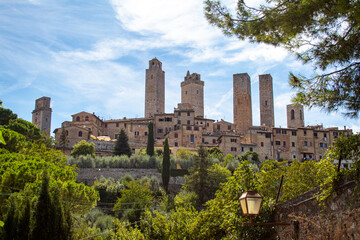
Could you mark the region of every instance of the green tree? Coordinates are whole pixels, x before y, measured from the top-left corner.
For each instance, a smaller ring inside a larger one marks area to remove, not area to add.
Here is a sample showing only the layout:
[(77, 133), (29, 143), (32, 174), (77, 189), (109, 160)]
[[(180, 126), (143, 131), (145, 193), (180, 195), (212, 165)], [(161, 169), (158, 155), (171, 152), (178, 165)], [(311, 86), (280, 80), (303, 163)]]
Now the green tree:
[(192, 152), (186, 149), (180, 148), (176, 151), (176, 157), (181, 159), (182, 160), (186, 160), (193, 156)]
[(223, 157), (224, 157), (223, 153), (220, 148), (216, 147), (213, 147), (208, 150), (211, 158), (216, 158), (220, 161), (223, 161)]
[(3, 138), (2, 134), (2, 130), (0, 130), (0, 144), (6, 145), (5, 139)]
[(4, 229), (4, 239), (10, 239), (8, 240), (16, 239), (17, 235), (17, 220), (16, 208), (14, 204), (15, 203), (11, 203), (10, 208), (8, 212), (5, 220)]
[(326, 0), (315, 0), (311, 1), (305, 0), (294, 1), (282, 0), (268, 0), (265, 5), (261, 5), (257, 8), (247, 6), (244, 0), (238, 0), (235, 16), (217, 0), (206, 0), (205, 5), (205, 15), (209, 22), (223, 30), (226, 35), (234, 35), (241, 39), (248, 39), (252, 42), (259, 42), (284, 47), (295, 53), (297, 57), (305, 63), (313, 63), (316, 69), (320, 69), (320, 72), (309, 78), (299, 75), (290, 74), (290, 85), (298, 91), (294, 101), (311, 107), (316, 106), (328, 111), (336, 111), (342, 108), (345, 109), (345, 115), (351, 117), (357, 117), (360, 109), (360, 84), (359, 77), (360, 67), (359, 54), (360, 50), (359, 25), (359, 11), (360, 1)]
[(61, 131), (61, 132), (59, 140), (59, 145), (63, 152), (65, 151), (66, 147), (66, 146), (69, 141), (68, 137), (67, 132), (64, 127), (63, 125)]
[(18, 119), (13, 119), (9, 121), (9, 124), (5, 127), (7, 128), (17, 132), (25, 136), (28, 141), (33, 141), (41, 139), (42, 135), (41, 136), (40, 130), (36, 125), (20, 118), (16, 118)]
[(124, 129), (122, 128), (115, 144), (114, 150), (113, 154), (116, 155), (126, 155), (130, 157), (132, 153), (128, 141), (128, 137)]
[(153, 130), (154, 126), (153, 122), (150, 122), (148, 125), (148, 129), (147, 146), (146, 151), (147, 155), (152, 156), (154, 155), (154, 134)]
[(149, 189), (149, 185), (146, 181), (143, 185), (138, 181), (130, 181), (124, 183), (127, 188), (120, 190), (121, 197), (117, 199), (116, 203), (113, 210), (114, 212), (119, 213), (116, 215), (122, 216), (128, 220), (133, 223), (139, 220), (141, 215), (145, 210), (146, 208), (151, 206), (153, 197), (151, 190)]
[(254, 164), (257, 164), (255, 165), (260, 166), (261, 162), (260, 160), (257, 152), (250, 151), (246, 151), (243, 155), (240, 156), (240, 161), (244, 161), (247, 160)]
[(164, 146), (164, 150), (162, 166), (162, 183), (167, 193), (168, 191), (168, 185), (170, 178), (170, 166), (171, 168), (170, 159), (170, 151), (168, 142), (168, 138), (165, 138)]
[(145, 238), (141, 232), (138, 228), (133, 228), (130, 223), (124, 222), (119, 221), (121, 220), (115, 219), (115, 231), (112, 231), (111, 234), (111, 239), (115, 239), (132, 240), (144, 240)]
[(0, 125), (8, 125), (11, 119), (12, 120), (17, 118), (17, 115), (13, 113), (10, 109), (2, 108), (4, 107), (0, 106)]
[(40, 194), (35, 208), (34, 225), (30, 235), (30, 239), (64, 239), (64, 240), (69, 238), (68, 234), (68, 229), (64, 220), (63, 211), (61, 204), (58, 200), (59, 196), (56, 194), (52, 197), (50, 196), (49, 185), (49, 178), (46, 171), (44, 171)]
[(198, 206), (199, 206), (205, 202), (208, 198), (208, 171), (207, 171), (211, 165), (211, 162), (209, 161), (207, 149), (202, 145), (200, 145), (198, 149), (198, 154), (195, 158), (194, 161), (194, 165), (189, 171), (189, 175), (185, 176), (185, 180), (184, 189), (188, 191), (192, 191), (196, 193), (199, 197), (198, 202)]
[(70, 156), (77, 157), (81, 155), (90, 155), (94, 157), (95, 157), (95, 150), (94, 143), (90, 143), (85, 140), (81, 140), (81, 141), (74, 145), (73, 149)]
[(21, 134), (9, 129), (1, 128), (0, 126), (0, 131), (2, 132), (3, 140), (4, 138), (4, 143), (0, 143), (0, 148), (2, 148), (7, 150), (10, 152), (18, 152), (22, 150), (28, 145), (26, 141), (26, 138)]
[(31, 208), (29, 199), (26, 199), (24, 204), (25, 206), (20, 216), (19, 216), (17, 232), (18, 235), (18, 239), (29, 239), (30, 233), (30, 228), (31, 224), (30, 220), (31, 216)]

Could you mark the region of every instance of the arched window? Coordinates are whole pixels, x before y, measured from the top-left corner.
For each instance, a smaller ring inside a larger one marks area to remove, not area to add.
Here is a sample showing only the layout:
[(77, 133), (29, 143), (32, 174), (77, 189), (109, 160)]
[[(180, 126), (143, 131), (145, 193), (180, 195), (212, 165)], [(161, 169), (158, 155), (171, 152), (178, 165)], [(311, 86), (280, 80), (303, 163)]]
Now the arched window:
[(78, 122), (80, 121), (80, 117), (78, 115), (76, 118), (77, 123)]
[(291, 120), (294, 120), (295, 118), (295, 113), (293, 109), (291, 111)]
[(89, 121), (89, 116), (86, 116), (85, 119), (85, 121)]
[(300, 120), (303, 120), (302, 111), (300, 109)]
[(68, 134), (68, 130), (66, 130), (66, 134), (68, 137), (69, 132)]
[(81, 137), (82, 137), (82, 131), (79, 131), (78, 136)]

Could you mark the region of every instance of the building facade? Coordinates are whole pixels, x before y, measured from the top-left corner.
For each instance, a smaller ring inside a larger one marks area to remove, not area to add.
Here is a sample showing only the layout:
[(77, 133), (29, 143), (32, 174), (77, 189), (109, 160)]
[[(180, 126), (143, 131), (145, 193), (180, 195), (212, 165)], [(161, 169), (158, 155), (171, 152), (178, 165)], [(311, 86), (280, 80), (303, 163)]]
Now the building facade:
[[(241, 155), (248, 151), (256, 151), (259, 155), (260, 160), (273, 159), (281, 159), (290, 161), (295, 159), (302, 160), (314, 159), (318, 160), (324, 158), (327, 149), (333, 144), (335, 139), (342, 134), (352, 135), (351, 129), (325, 128), (321, 125), (313, 126), (305, 126), (303, 106), (297, 105), (287, 105), (287, 116), (288, 124), (287, 128), (275, 127), (272, 78), (269, 74), (259, 76), (261, 126), (252, 126), (252, 115), (250, 77), (247, 73), (233, 75), (234, 93), (233, 99), (234, 105), (234, 123), (228, 122), (222, 119), (217, 121), (210, 119), (204, 118), (203, 88), (205, 83), (200, 80), (200, 74), (187, 72), (184, 80), (181, 84), (181, 101), (172, 113), (164, 113), (164, 85), (165, 75), (160, 61), (155, 58), (149, 61), (149, 67), (146, 71), (145, 118), (128, 118), (104, 120), (99, 118), (95, 113), (82, 112), (72, 115), (72, 121), (65, 121), (60, 128), (55, 129), (55, 139), (59, 142), (62, 131), (66, 131), (69, 140), (68, 147), (70, 148), (83, 139), (94, 142), (97, 155), (111, 155), (113, 146), (121, 129), (124, 129), (128, 136), (130, 146), (134, 149), (146, 148), (149, 122), (154, 122), (155, 147), (162, 147), (166, 137), (173, 152), (180, 148), (195, 150), (201, 144), (209, 148), (218, 146), (224, 154)], [(39, 109), (41, 108), (43, 101), (39, 101)]]

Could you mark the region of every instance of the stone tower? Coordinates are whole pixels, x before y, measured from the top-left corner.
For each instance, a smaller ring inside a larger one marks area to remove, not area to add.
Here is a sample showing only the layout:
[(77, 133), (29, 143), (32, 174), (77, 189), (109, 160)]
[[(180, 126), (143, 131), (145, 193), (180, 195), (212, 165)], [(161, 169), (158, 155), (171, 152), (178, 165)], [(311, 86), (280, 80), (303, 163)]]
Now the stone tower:
[(185, 81), (181, 82), (181, 103), (187, 103), (191, 104), (192, 108), (193, 108), (195, 113), (195, 117), (204, 117), (204, 93), (203, 95), (204, 82), (200, 80), (200, 74), (194, 73), (190, 75), (189, 70), (184, 78), (184, 80)]
[(274, 127), (274, 112), (273, 93), (273, 89), (272, 78), (270, 74), (265, 74), (263, 75), (259, 75), (259, 85), (260, 107), (260, 124), (263, 125), (270, 127)]
[(154, 114), (160, 114), (164, 113), (165, 105), (165, 74), (162, 68), (162, 63), (157, 59), (155, 58), (149, 61), (149, 69), (146, 69), (145, 97), (145, 117), (150, 118), (154, 117)]
[(32, 123), (36, 125), (41, 131), (41, 133), (47, 133), (50, 137), (51, 125), (51, 116), (52, 110), (50, 107), (50, 103), (51, 99), (48, 97), (42, 97), (38, 99), (36, 99), (35, 108), (35, 109), (32, 113)]
[(252, 126), (252, 115), (251, 92), (250, 76), (247, 73), (243, 73), (239, 74), (233, 74), (233, 106), (234, 122), (237, 131), (242, 134), (246, 134), (250, 126)]
[(290, 128), (295, 128), (304, 127), (304, 114), (303, 107), (302, 105), (298, 105), (290, 104), (291, 105), (287, 105), (287, 127)]

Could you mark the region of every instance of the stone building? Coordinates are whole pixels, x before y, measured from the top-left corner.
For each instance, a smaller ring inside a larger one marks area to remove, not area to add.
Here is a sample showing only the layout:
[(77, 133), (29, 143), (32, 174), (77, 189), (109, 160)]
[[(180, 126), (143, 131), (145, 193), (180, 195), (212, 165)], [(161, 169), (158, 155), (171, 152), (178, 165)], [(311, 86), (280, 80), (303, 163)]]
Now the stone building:
[(263, 75), (259, 75), (259, 86), (260, 108), (260, 125), (266, 125), (264, 126), (274, 127), (274, 112), (273, 93), (273, 89), (272, 78), (270, 74), (265, 74)]
[(196, 117), (204, 117), (204, 93), (203, 95), (204, 82), (200, 80), (200, 74), (194, 73), (190, 75), (189, 70), (184, 78), (184, 80), (181, 84), (181, 103), (186, 103), (190, 104), (193, 110)]
[(287, 126), (290, 128), (295, 128), (304, 127), (304, 115), (303, 106), (301, 105), (288, 104), (286, 108), (287, 116)]
[(248, 128), (252, 125), (252, 113), (251, 90), (250, 76), (246, 73), (242, 73), (240, 74), (234, 74), (233, 77), (233, 115), (235, 127), (240, 134), (244, 135), (248, 132)]
[(40, 129), (41, 133), (45, 133), (49, 135), (50, 137), (51, 125), (51, 118), (52, 110), (50, 107), (51, 98), (47, 97), (42, 97), (38, 99), (36, 99), (35, 108), (33, 112), (32, 113), (32, 123), (36, 125)]
[(145, 90), (145, 117), (150, 118), (154, 116), (154, 114), (160, 114), (164, 113), (165, 105), (165, 73), (162, 69), (162, 63), (157, 59), (155, 58), (149, 61), (149, 69), (146, 69)]
[(111, 155), (114, 142), (122, 128), (127, 133), (130, 145), (134, 151), (142, 148), (146, 148), (149, 122), (154, 122), (155, 147), (162, 147), (166, 136), (169, 140), (169, 145), (174, 154), (180, 148), (186, 148), (190, 150), (196, 150), (200, 143), (209, 148), (218, 147), (226, 154), (241, 155), (248, 151), (257, 151), (261, 160), (269, 159), (300, 160), (314, 159), (318, 160), (323, 158), (328, 147), (332, 145), (335, 138), (342, 134), (352, 135), (351, 129), (325, 128), (321, 125), (313, 126), (305, 126), (303, 106), (297, 105), (287, 105), (287, 112), (288, 127), (284, 128), (274, 126), (274, 111), (272, 78), (270, 74), (259, 75), (260, 106), (261, 126), (252, 126), (252, 115), (250, 78), (247, 73), (233, 75), (234, 94), (233, 98), (234, 106), (234, 123), (228, 122), (222, 119), (217, 121), (210, 119), (204, 118), (203, 88), (205, 83), (200, 80), (200, 74), (187, 72), (184, 80), (181, 84), (181, 101), (172, 113), (164, 113), (164, 95), (165, 74), (162, 68), (162, 63), (155, 58), (149, 61), (149, 67), (146, 71), (145, 118), (128, 118), (104, 120), (99, 118), (95, 113), (82, 112), (72, 115), (72, 121), (65, 121), (60, 128), (55, 129), (55, 138), (58, 143), (62, 131), (66, 131), (69, 140), (68, 145), (69, 149), (82, 139), (94, 142), (97, 155)]

